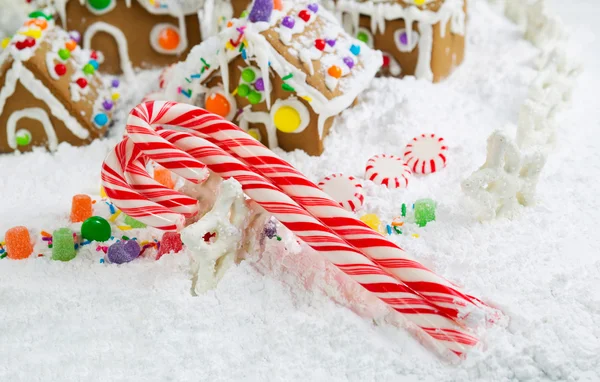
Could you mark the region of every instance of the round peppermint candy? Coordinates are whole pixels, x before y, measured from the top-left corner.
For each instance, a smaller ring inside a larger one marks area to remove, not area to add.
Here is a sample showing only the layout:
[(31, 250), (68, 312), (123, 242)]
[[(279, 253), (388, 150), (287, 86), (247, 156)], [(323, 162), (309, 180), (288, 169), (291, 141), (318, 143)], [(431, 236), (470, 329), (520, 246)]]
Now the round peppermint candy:
[(333, 174), (326, 177), (318, 184), (319, 188), (329, 195), (333, 199), (336, 201), (345, 209), (353, 212), (360, 208), (364, 203), (364, 194), (361, 182), (354, 177), (341, 174)]
[(444, 138), (436, 136), (435, 134), (423, 134), (415, 138), (406, 146), (404, 154), (404, 160), (409, 166), (413, 173), (422, 174), (430, 174), (440, 170), (446, 166), (446, 156), (448, 148), (445, 143)]
[(409, 182), (409, 178), (412, 173), (407, 164), (400, 158), (393, 155), (381, 154), (370, 158), (367, 163), (365, 177), (377, 184), (384, 185), (390, 188), (406, 188)]

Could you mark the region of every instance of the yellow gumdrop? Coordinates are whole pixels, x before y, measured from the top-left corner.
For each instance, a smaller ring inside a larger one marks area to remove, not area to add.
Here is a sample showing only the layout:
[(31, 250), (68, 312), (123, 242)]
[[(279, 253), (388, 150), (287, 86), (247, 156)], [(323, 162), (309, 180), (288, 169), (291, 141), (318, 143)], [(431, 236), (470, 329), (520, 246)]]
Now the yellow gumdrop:
[(277, 129), (285, 133), (291, 133), (298, 129), (302, 123), (300, 114), (297, 110), (292, 107), (288, 106), (283, 106), (277, 110), (274, 116), (274, 123)]
[(0, 44), (0, 46), (3, 48), (1, 49), (6, 49), (6, 48), (9, 44), (11, 40), (11, 39), (7, 37), (7, 38), (2, 39), (2, 40)]
[(383, 233), (381, 220), (380, 219), (376, 214), (366, 214), (360, 218), (361, 221), (374, 230), (380, 233)]

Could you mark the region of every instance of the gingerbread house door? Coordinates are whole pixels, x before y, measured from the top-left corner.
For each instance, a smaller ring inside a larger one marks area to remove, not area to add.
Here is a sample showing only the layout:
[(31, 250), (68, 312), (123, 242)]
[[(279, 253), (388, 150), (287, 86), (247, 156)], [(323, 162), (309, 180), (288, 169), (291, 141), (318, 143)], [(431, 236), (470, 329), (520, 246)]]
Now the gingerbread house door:
[(123, 32), (118, 28), (104, 22), (96, 22), (88, 27), (84, 34), (83, 43), (85, 49), (92, 49), (92, 40), (95, 38), (100, 38), (104, 39), (99, 46), (103, 46), (107, 48), (110, 46), (115, 46), (120, 60), (121, 70), (127, 78), (134, 78), (134, 72), (132, 64), (129, 58), (129, 49), (127, 39)]
[[(51, 151), (56, 150), (58, 143), (57, 136), (51, 121), (46, 111), (39, 107), (31, 107), (13, 112), (9, 117), (7, 123), (7, 141), (10, 148), (14, 150), (28, 151), (34, 146), (38, 146), (46, 144)], [(42, 126), (43, 132), (36, 126), (38, 124)]]

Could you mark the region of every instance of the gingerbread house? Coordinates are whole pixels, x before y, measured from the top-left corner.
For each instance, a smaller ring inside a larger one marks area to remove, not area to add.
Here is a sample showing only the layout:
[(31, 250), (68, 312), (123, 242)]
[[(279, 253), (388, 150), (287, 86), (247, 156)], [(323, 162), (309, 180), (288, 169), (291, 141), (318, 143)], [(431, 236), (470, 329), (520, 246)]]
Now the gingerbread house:
[(187, 102), (201, 106), (236, 123), (268, 147), (280, 147), (287, 151), (301, 149), (312, 155), (320, 155), (323, 151), (323, 140), (330, 128), (335, 116), (350, 107), (375, 76), (382, 64), (382, 55), (345, 33), (334, 15), (318, 4), (306, 1), (276, 1), (274, 10), (273, 0), (256, 0), (246, 19), (231, 20), (227, 28), (192, 50), (186, 62), (179, 63), (165, 89), (165, 99)]
[(325, 3), (333, 9), (347, 31), (371, 47), (382, 51), (384, 55), (384, 63), (381, 74), (392, 76), (412, 75), (419, 78), (437, 82), (449, 76), (454, 69), (462, 63), (464, 57), (465, 39), (466, 0), (330, 0)]
[[(201, 34), (213, 34), (216, 27), (212, 21), (216, 16), (207, 17), (208, 24), (201, 30), (199, 11), (204, 7), (205, 0), (38, 0), (46, 4), (53, 6), (63, 27), (70, 31), (76, 31), (80, 34), (84, 48), (99, 51), (103, 71), (115, 74), (125, 73), (129, 78), (133, 75), (134, 69), (143, 68), (163, 67), (185, 58), (190, 49), (201, 41)], [(206, 0), (211, 3), (208, 7), (216, 11), (220, 10), (227, 2), (220, 0)]]
[(105, 86), (103, 79), (97, 72), (98, 62), (91, 57), (91, 52), (82, 50), (72, 39), (67, 32), (56, 26), (50, 12), (35, 11), (31, 14), (23, 27), (19, 29), (10, 41), (5, 41), (0, 56), (0, 153), (31, 150), (34, 146), (44, 146), (53, 151), (60, 142), (68, 142), (74, 145), (84, 145), (105, 134), (111, 120), (111, 113), (114, 106), (113, 95), (110, 86)]

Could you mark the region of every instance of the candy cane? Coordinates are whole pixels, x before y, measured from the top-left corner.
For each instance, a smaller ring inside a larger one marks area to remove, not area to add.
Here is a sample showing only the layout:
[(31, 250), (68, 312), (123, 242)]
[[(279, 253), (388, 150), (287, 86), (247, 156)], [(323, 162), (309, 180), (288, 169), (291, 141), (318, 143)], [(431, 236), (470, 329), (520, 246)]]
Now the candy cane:
[(457, 321), (467, 324), (480, 324), (485, 318), (491, 320), (500, 314), (486, 306), (476, 298), (459, 291), (457, 287), (434, 273), (412, 258), (400, 248), (371, 229), (347, 211), (289, 164), (234, 125), (213, 114), (190, 105), (164, 102), (150, 102), (138, 106), (131, 114), (127, 130), (130, 136), (135, 136), (135, 140), (144, 143), (158, 139), (146, 121), (153, 113), (161, 117), (153, 117), (156, 123), (189, 128), (250, 166), (252, 170), (266, 177), (314, 216), (344, 239), (370, 258), (377, 264)]
[[(429, 336), (428, 341), (433, 343), (442, 352), (449, 350), (458, 356), (477, 344), (477, 339), (465, 331), (419, 296), (415, 295), (407, 288), (366, 258), (363, 254), (340, 239), (328, 228), (319, 222), (267, 180), (251, 171), (248, 167), (219, 148), (205, 140), (185, 132), (162, 130), (156, 136), (175, 144), (192, 156), (202, 160), (211, 170), (225, 178), (233, 177), (240, 181), (246, 194), (271, 213), (309, 245), (327, 258), (339, 268), (368, 290), (372, 292), (422, 330)], [(125, 156), (115, 149), (116, 156), (121, 157), (119, 161), (127, 169), (134, 167), (138, 168), (140, 151)], [(154, 150), (151, 155), (161, 155)]]

